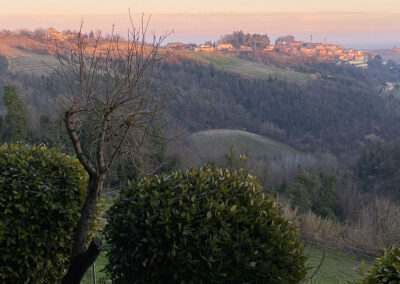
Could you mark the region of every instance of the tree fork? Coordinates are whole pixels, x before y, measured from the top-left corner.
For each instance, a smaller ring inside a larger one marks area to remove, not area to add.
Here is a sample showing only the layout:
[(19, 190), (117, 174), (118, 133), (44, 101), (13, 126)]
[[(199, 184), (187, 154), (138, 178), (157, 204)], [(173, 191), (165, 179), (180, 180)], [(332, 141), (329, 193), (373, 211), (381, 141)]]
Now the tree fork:
[(93, 238), (87, 250), (84, 249), (92, 220), (95, 213), (97, 202), (104, 183), (104, 175), (100, 176), (95, 176), (89, 175), (89, 179), (87, 195), (78, 224), (74, 239), (74, 243), (71, 255), (71, 262), (67, 273), (63, 279), (63, 283), (79, 283), (87, 270), (94, 262), (99, 254), (101, 249), (101, 240), (97, 238)]
[(84, 275), (91, 265), (94, 263), (101, 251), (102, 243), (100, 239), (96, 237), (93, 237), (91, 242), (87, 250), (82, 252), (73, 258), (70, 264), (67, 274), (63, 277), (62, 282), (64, 284), (79, 284)]

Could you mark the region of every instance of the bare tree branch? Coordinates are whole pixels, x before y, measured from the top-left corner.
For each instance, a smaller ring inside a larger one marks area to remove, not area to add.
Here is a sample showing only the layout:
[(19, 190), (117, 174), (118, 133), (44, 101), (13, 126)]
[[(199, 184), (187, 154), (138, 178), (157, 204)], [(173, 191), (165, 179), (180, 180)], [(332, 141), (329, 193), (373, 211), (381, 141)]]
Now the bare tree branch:
[(66, 128), (78, 159), (82, 164), (89, 175), (87, 194), (74, 240), (74, 244), (71, 259), (71, 267), (77, 268), (76, 264), (80, 255), (84, 255), (85, 245), (88, 238), (89, 228), (104, 181), (111, 166), (117, 157), (129, 155), (135, 164), (137, 152), (144, 143), (146, 137), (151, 131), (151, 126), (155, 116), (161, 110), (152, 99), (152, 95), (149, 90), (151, 83), (154, 64), (169, 54), (168, 50), (160, 55), (161, 44), (170, 33), (163, 35), (158, 38), (153, 35), (153, 41), (148, 43), (146, 37), (151, 17), (146, 18), (142, 15), (140, 27), (135, 26), (129, 13), (131, 26), (125, 40), (115, 33), (114, 26), (109, 37), (105, 38), (99, 33), (95, 39), (90, 39), (83, 31), (83, 20), (78, 33), (75, 37), (64, 42), (56, 41), (50, 50), (59, 63), (57, 74), (64, 79), (69, 91), (64, 98), (65, 109), (63, 115)]

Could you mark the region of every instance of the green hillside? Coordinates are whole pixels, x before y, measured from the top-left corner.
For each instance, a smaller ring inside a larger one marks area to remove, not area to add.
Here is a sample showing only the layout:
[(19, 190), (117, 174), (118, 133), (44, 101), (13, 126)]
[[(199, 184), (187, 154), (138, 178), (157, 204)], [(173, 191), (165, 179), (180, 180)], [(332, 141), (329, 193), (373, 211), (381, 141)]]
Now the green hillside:
[(40, 75), (46, 75), (52, 72), (54, 68), (58, 66), (57, 60), (53, 56), (49, 55), (44, 55), (33, 53), (27, 53), (26, 55), (22, 56), (11, 57), (9, 60), (9, 65), (8, 67), (11, 72), (15, 73), (19, 72), (26, 73), (32, 73)]
[[(360, 268), (362, 259), (348, 254), (342, 251), (320, 246), (307, 245), (305, 250), (309, 258), (308, 262), (314, 269), (310, 271), (309, 275), (315, 274), (315, 270), (319, 265), (324, 253), (325, 253), (324, 259), (319, 270), (313, 279), (312, 283), (319, 284), (338, 284), (347, 283), (360, 277), (356, 271)], [(367, 267), (372, 264), (370, 261), (364, 261)]]
[(247, 154), (259, 157), (274, 158), (279, 156), (287, 152), (296, 152), (296, 150), (286, 145), (266, 137), (244, 131), (224, 129), (217, 129), (213, 130), (201, 131), (193, 134), (188, 138), (191, 145), (203, 161), (209, 161), (214, 160), (222, 156), (223, 154), (228, 152), (232, 144), (234, 145), (234, 149), (236, 153)]
[(267, 65), (235, 57), (230, 56), (226, 56), (201, 52), (190, 52), (190, 55), (197, 59), (207, 63), (215, 64), (216, 67), (226, 71), (237, 73), (246, 76), (261, 79), (267, 79), (271, 76), (280, 79), (286, 79), (290, 82), (305, 84), (310, 78), (309, 74), (297, 72), (289, 69), (284, 69), (276, 67), (271, 65)]

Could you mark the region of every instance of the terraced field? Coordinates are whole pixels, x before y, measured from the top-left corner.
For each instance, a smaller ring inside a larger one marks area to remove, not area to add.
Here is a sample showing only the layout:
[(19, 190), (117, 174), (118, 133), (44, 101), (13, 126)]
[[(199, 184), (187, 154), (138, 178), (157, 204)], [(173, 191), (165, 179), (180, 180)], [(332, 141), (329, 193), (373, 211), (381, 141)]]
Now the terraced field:
[(11, 72), (15, 73), (19, 72), (28, 73), (32, 73), (40, 75), (47, 75), (53, 71), (53, 69), (57, 67), (57, 62), (55, 58), (49, 55), (43, 55), (32, 53), (33, 54), (26, 53), (26, 54), (9, 58), (9, 65), (8, 67)]
[(203, 62), (215, 64), (216, 67), (229, 72), (238, 73), (245, 76), (261, 79), (268, 79), (270, 76), (279, 79), (285, 79), (291, 82), (303, 84), (307, 83), (311, 78), (310, 74), (303, 73), (294, 71), (289, 69), (284, 69), (276, 67), (271, 65), (267, 65), (243, 59), (235, 57), (212, 54), (201, 52), (190, 52), (188, 55)]
[(238, 153), (253, 155), (259, 157), (274, 158), (278, 157), (287, 152), (296, 152), (296, 150), (284, 144), (278, 142), (272, 139), (245, 131), (224, 129), (217, 129), (215, 130), (210, 130), (198, 132), (193, 134), (189, 137), (189, 141), (194, 150), (200, 157), (201, 161), (210, 161), (223, 156), (224, 154), (228, 152), (233, 142), (235, 152)]

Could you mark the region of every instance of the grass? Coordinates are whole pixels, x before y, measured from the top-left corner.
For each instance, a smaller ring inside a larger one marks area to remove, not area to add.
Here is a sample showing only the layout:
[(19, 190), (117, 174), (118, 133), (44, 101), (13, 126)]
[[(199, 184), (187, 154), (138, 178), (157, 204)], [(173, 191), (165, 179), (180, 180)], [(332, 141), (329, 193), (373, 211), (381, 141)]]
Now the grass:
[(201, 52), (190, 52), (189, 55), (203, 62), (215, 64), (216, 67), (222, 70), (240, 74), (241, 75), (253, 78), (264, 79), (268, 79), (270, 76), (279, 79), (285, 80), (285, 79), (289, 82), (304, 84), (308, 82), (311, 77), (309, 74), (298, 72), (288, 69), (284, 69), (276, 67), (271, 65), (267, 65), (235, 57), (207, 53)]
[[(108, 279), (106, 274), (103, 270), (107, 262), (107, 260), (105, 252), (104, 251), (100, 253), (100, 254), (96, 260), (95, 265), (95, 273), (97, 282), (98, 284), (100, 280), (106, 280)], [(92, 266), (86, 273), (83, 279), (82, 278), (81, 284), (92, 284), (94, 283), (93, 278)]]
[(395, 89), (391, 91), (392, 94), (396, 96), (400, 96), (400, 89)]
[(33, 53), (28, 55), (12, 57), (9, 60), (9, 65), (8, 67), (11, 72), (16, 73), (22, 72), (23, 73), (32, 73), (40, 75), (47, 75), (53, 72), (53, 71), (57, 66), (57, 60), (53, 56), (49, 55), (42, 55)]
[[(190, 57), (203, 62), (215, 64), (216, 67), (222, 70), (239, 74), (250, 78), (267, 79), (271, 77), (284, 80), (295, 83), (306, 84), (311, 77), (309, 74), (298, 72), (288, 69), (279, 68), (271, 65), (267, 65), (235, 57), (199, 52), (192, 52), (188, 53)], [(57, 61), (52, 55), (43, 55), (28, 51), (24, 51), (23, 55), (16, 56), (9, 58), (9, 70), (15, 73), (19, 72), (28, 73), (33, 73), (41, 75), (47, 75), (53, 71), (53, 69), (57, 67)]]
[(201, 160), (205, 162), (215, 160), (221, 157), (224, 153), (228, 153), (231, 145), (234, 145), (234, 150), (235, 154), (239, 154), (254, 155), (258, 157), (272, 158), (276, 158), (287, 152), (297, 152), (296, 150), (286, 145), (269, 138), (248, 132), (239, 130), (219, 129), (202, 131), (192, 134), (189, 139), (192, 148), (197, 153)]
[[(323, 255), (323, 252), (325, 252), (324, 260), (319, 270), (313, 279), (311, 283), (320, 284), (338, 284), (347, 283), (358, 278), (357, 270), (360, 268), (362, 259), (353, 256), (341, 251), (319, 246), (308, 245), (306, 248), (306, 252), (309, 256), (308, 262), (314, 269), (310, 271), (309, 275), (313, 274), (315, 270), (314, 270), (319, 264)], [(370, 265), (370, 262), (366, 261), (366, 266)]]

